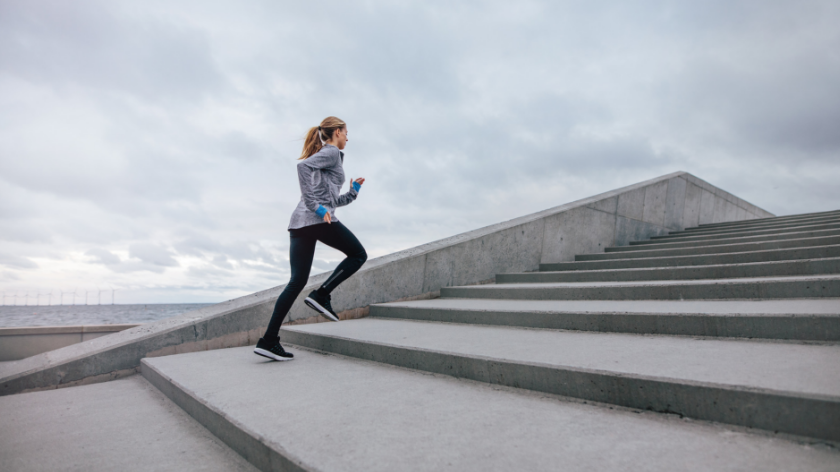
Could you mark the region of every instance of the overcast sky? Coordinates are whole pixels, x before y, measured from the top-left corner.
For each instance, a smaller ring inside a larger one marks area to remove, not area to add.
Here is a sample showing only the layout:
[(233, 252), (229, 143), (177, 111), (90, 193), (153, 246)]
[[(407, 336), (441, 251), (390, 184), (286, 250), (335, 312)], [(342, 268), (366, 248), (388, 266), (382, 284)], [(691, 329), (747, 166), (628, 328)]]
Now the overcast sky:
[[(0, 5), (0, 292), (11, 298), (54, 293), (117, 289), (117, 303), (216, 302), (285, 283), (289, 278), (287, 224), (300, 196), (295, 167), (305, 131), (330, 114), (350, 124), (345, 169), (348, 176), (368, 179), (357, 201), (337, 214), (375, 257), (679, 170), (687, 171), (778, 215), (840, 209), (840, 3), (836, 1), (474, 1), (133, 1), (1, 0)], [(331, 249), (318, 249), (313, 274), (331, 269), (343, 256)]]

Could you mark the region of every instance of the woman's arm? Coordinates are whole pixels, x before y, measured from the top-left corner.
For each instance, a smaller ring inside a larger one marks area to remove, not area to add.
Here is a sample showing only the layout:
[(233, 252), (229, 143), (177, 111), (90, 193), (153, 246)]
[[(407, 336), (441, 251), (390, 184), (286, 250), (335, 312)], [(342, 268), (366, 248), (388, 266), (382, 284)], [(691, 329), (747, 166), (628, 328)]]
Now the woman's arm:
[(347, 205), (355, 200), (357, 197), (362, 184), (364, 183), (365, 178), (359, 178), (351, 181), (350, 189), (347, 193), (343, 194), (338, 197), (337, 206), (338, 207)]

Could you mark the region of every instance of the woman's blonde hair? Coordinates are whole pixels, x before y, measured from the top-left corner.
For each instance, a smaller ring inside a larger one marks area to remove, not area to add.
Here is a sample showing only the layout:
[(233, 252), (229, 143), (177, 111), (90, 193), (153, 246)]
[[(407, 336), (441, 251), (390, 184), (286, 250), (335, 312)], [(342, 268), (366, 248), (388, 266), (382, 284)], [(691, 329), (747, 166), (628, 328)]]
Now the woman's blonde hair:
[(324, 119), (319, 126), (310, 128), (306, 134), (302, 153), (298, 160), (306, 159), (320, 150), (323, 146), (325, 141), (330, 140), (336, 130), (346, 128), (346, 123), (342, 120), (333, 116)]

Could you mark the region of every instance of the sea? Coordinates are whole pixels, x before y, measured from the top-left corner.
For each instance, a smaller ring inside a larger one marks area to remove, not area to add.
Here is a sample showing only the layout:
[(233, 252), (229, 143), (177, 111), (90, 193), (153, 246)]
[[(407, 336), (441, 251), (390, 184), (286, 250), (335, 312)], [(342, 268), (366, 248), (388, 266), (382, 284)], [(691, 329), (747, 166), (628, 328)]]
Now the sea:
[(0, 306), (0, 327), (57, 326), (92, 325), (107, 324), (138, 324), (147, 323), (175, 316), (193, 310), (205, 307), (211, 304), (116, 304), (114, 305), (58, 305)]

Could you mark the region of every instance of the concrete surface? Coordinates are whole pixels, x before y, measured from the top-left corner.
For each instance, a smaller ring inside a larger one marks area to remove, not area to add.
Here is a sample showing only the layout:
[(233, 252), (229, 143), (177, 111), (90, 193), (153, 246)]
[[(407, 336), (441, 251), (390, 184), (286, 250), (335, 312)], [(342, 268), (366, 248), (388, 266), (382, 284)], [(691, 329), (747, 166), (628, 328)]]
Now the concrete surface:
[(815, 218), (836, 216), (840, 216), (840, 210), (834, 210), (832, 211), (799, 214), (783, 216), (775, 216), (763, 218), (751, 219), (747, 221), (737, 221), (709, 224), (702, 223), (698, 225), (692, 225), (692, 227), (697, 227), (703, 229), (708, 228), (732, 226), (749, 226), (754, 224), (775, 223), (785, 221), (806, 220), (811, 218)]
[(709, 254), (720, 254), (738, 252), (747, 252), (765, 250), (812, 247), (840, 244), (840, 236), (809, 238), (773, 241), (730, 244), (680, 247), (671, 249), (651, 247), (634, 247), (630, 250), (622, 251), (612, 251), (604, 253), (593, 253), (576, 255), (574, 260), (577, 261), (655, 257), (678, 256)]
[[(475, 284), (492, 279), (496, 273), (535, 270), (543, 263), (573, 260), (576, 253), (599, 250), (604, 247), (626, 245), (630, 240), (641, 239), (698, 224), (772, 216), (772, 214), (684, 172), (676, 172), (640, 183), (371, 260), (355, 275), (333, 293), (332, 306), (346, 318), (366, 316), (370, 304), (406, 299), (435, 297), (442, 287)], [(256, 341), (269, 320), (276, 298), (285, 286), (274, 288), (118, 333), (31, 357), (8, 368), (0, 368), (0, 395), (114, 378), (134, 371), (143, 357), (250, 344)], [(302, 303), (302, 297), (325, 281), (326, 273), (313, 276), (289, 314), (289, 322), (309, 322), (319, 318)]]
[(835, 223), (840, 222), (840, 215), (834, 215), (823, 217), (815, 217), (794, 221), (773, 221), (761, 223), (747, 223), (724, 227), (690, 227), (683, 230), (669, 231), (669, 235), (693, 235), (708, 234), (726, 231), (731, 231), (740, 230), (749, 231), (761, 229), (771, 229), (775, 228), (780, 229), (807, 225), (827, 223)]
[(658, 300), (582, 301), (449, 299), (428, 300), (385, 304), (371, 306), (370, 317), (378, 317), (443, 322), (527, 327), (531, 328), (650, 334), (757, 338), (789, 340), (840, 341), (840, 299), (752, 300), (727, 301), (693, 300), (662, 301)]
[(698, 266), (644, 268), (563, 271), (548, 271), (502, 274), (496, 275), (496, 283), (511, 283), (574, 282), (601, 281), (677, 280), (782, 276), (840, 274), (840, 258), (817, 259), (750, 263), (740, 264), (722, 264)]
[[(698, 240), (707, 239), (722, 238), (736, 234), (746, 236), (755, 236), (773, 234), (840, 229), (840, 223), (837, 218), (832, 220), (817, 222), (812, 222), (805, 224), (783, 224), (771, 226), (751, 227), (738, 227), (723, 229), (714, 229), (691, 231), (669, 231), (669, 235), (657, 236), (652, 237), (652, 242), (659, 242), (665, 240), (682, 240), (686, 238), (690, 238)], [(633, 244), (641, 244), (644, 242), (637, 242)]]
[(0, 361), (9, 361), (22, 359), (34, 355), (53, 350), (138, 326), (137, 324), (116, 324), (112, 325), (57, 326), (0, 328)]
[(631, 251), (642, 246), (670, 247), (707, 246), (718, 246), (722, 244), (731, 244), (764, 241), (773, 241), (793, 239), (816, 238), (840, 235), (840, 229), (823, 229), (799, 231), (784, 232), (770, 231), (757, 231), (748, 233), (736, 232), (721, 234), (694, 236), (664, 236), (658, 239), (652, 239), (620, 248), (611, 248), (609, 252), (618, 250)]
[[(216, 411), (221, 415), (200, 416), (209, 423), (235, 424), (251, 439), (241, 444), (246, 453), (270, 447), (300, 466), (298, 470), (342, 471), (447, 470), (457, 471), (566, 470), (628, 471), (835, 470), (840, 466), (840, 454), (835, 450), (718, 425), (641, 412), (570, 402), (558, 397), (488, 385), (297, 349), (294, 362), (279, 363), (263, 362), (246, 347), (143, 360), (143, 372), (156, 383), (181, 393), (179, 400), (187, 408), (202, 412)], [(266, 471), (273, 465), (255, 454), (253, 461)], [(257, 396), (256, 391), (274, 393)]]
[(124, 379), (94, 385), (0, 397), (0, 470), (5, 472), (24, 471), (172, 471), (252, 471), (257, 470), (185, 413), (139, 375)]
[(716, 254), (705, 254), (681, 256), (648, 257), (642, 258), (597, 260), (589, 261), (579, 261), (548, 264), (541, 264), (539, 271), (594, 270), (636, 268), (647, 268), (725, 264), (735, 264), (780, 261), (802, 259), (812, 259), (840, 257), (840, 245), (834, 245), (785, 249), (776, 249)]
[[(414, 349), (421, 349), (520, 362), (588, 369), (635, 375), (765, 389), (814, 395), (825, 395), (840, 398), (840, 345), (782, 344), (743, 340), (697, 339), (667, 336), (641, 336), (627, 334), (525, 329), (489, 326), (478, 326), (367, 318), (347, 322), (289, 327), (287, 331), (333, 336), (373, 343), (388, 343)], [(293, 342), (293, 338), (284, 331), (283, 335)]]
[(441, 297), (464, 298), (546, 300), (637, 300), (641, 299), (656, 300), (707, 299), (767, 299), (840, 297), (840, 274), (819, 276), (766, 277), (728, 279), (644, 281), (636, 282), (585, 282), (498, 284), (462, 287), (449, 287), (441, 290)]
[(706, 237), (688, 237), (642, 241), (638, 244), (627, 246), (606, 248), (606, 252), (627, 251), (645, 250), (654, 248), (658, 249), (688, 247), (702, 247), (760, 242), (814, 238), (836, 236), (840, 236), (840, 230), (819, 230), (815, 231), (782, 233), (776, 233), (760, 235), (747, 235), (743, 233), (732, 233), (716, 237), (712, 236)]
[(340, 323), (295, 326), (282, 329), (281, 336), (285, 342), (389, 364), (475, 380), (654, 411), (676, 413), (690, 417), (832, 440), (840, 440), (840, 346), (758, 342), (754, 341), (546, 330), (378, 319), (369, 318)]

